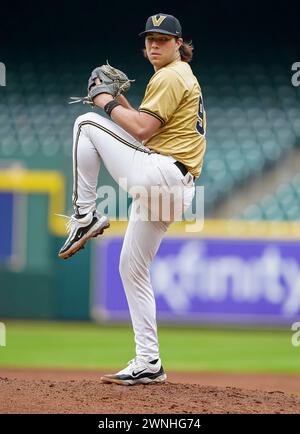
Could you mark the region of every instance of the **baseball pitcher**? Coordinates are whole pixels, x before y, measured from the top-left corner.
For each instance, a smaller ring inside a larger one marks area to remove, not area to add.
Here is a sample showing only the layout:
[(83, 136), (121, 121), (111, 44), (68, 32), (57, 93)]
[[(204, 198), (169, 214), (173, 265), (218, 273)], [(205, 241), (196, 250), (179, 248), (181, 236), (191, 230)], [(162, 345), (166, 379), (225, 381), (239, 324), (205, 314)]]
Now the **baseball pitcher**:
[[(206, 120), (201, 90), (189, 64), (192, 58), (193, 46), (183, 41), (181, 25), (175, 16), (159, 13), (148, 18), (145, 30), (141, 34), (145, 39), (145, 55), (154, 68), (154, 73), (147, 86), (139, 111), (133, 108), (123, 94), (129, 89), (131, 82), (124, 73), (107, 64), (94, 69), (88, 82), (88, 95), (83, 98), (75, 98), (73, 102), (81, 101), (104, 109), (110, 120), (91, 111), (77, 118), (74, 127), (73, 158), (73, 203), (75, 212), (68, 220), (69, 235), (58, 256), (67, 259), (81, 249), (90, 238), (97, 236), (110, 226), (108, 216), (98, 214), (96, 207), (96, 187), (100, 168), (103, 163), (118, 184), (121, 178), (126, 179), (128, 189), (141, 185), (146, 193), (145, 197), (133, 198), (131, 211), (122, 249), (119, 268), (129, 307), (136, 342), (136, 357), (129, 362), (127, 367), (116, 373), (105, 375), (100, 379), (104, 382), (129, 385), (166, 382), (166, 376), (160, 358), (157, 331), (155, 301), (150, 279), (149, 268), (168, 226), (191, 205), (195, 190), (194, 182), (201, 172), (206, 143), (205, 138)], [(171, 193), (173, 208), (168, 217), (151, 219), (152, 208), (159, 205), (151, 197), (152, 186), (159, 186), (164, 193)]]

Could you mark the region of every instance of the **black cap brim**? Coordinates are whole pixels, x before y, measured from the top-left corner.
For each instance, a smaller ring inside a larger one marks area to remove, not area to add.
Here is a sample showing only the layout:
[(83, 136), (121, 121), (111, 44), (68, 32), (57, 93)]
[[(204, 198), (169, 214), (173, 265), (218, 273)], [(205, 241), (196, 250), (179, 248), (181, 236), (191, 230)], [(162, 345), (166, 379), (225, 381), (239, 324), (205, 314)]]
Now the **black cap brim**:
[(139, 32), (139, 36), (142, 36), (148, 33), (159, 33), (173, 36), (177, 37), (181, 37), (181, 35), (179, 34), (172, 33), (167, 31), (156, 29), (158, 28), (154, 28), (154, 29), (147, 30), (140, 33)]

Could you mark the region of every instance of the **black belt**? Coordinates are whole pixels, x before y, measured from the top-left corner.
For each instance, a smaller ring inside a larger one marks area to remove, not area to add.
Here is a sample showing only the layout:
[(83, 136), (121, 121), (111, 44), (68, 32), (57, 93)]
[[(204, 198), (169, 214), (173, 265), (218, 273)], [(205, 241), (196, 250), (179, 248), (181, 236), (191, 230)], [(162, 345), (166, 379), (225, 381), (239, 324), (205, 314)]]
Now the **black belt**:
[[(185, 165), (182, 163), (178, 161), (174, 161), (176, 162), (174, 163), (179, 169), (183, 175), (184, 176), (189, 172)], [(195, 181), (195, 176), (193, 176), (193, 180)]]
[(174, 161), (176, 162), (174, 163), (179, 169), (183, 175), (184, 177), (188, 172), (188, 171), (185, 165), (182, 163), (178, 161)]

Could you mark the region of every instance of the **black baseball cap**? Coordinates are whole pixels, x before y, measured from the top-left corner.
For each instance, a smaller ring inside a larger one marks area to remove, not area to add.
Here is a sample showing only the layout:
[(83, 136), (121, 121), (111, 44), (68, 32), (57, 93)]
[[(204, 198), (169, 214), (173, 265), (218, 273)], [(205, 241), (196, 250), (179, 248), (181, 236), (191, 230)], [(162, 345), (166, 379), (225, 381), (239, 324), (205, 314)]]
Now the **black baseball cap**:
[(154, 32), (159, 33), (180, 37), (182, 36), (182, 29), (179, 20), (175, 17), (171, 15), (160, 13), (150, 16), (147, 20), (145, 30), (138, 35), (141, 36), (151, 32), (152, 33)]

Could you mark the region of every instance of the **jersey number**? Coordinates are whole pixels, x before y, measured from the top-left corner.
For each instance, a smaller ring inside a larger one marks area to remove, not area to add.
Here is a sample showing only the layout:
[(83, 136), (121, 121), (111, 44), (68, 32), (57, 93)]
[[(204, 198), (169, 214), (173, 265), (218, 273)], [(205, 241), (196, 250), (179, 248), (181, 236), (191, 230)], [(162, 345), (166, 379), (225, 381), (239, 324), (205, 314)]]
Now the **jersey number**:
[(203, 120), (204, 114), (203, 116), (204, 111), (202, 95), (201, 97), (200, 95), (199, 100), (199, 106), (197, 118), (196, 127), (197, 130), (200, 135), (204, 135), (204, 129)]

